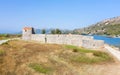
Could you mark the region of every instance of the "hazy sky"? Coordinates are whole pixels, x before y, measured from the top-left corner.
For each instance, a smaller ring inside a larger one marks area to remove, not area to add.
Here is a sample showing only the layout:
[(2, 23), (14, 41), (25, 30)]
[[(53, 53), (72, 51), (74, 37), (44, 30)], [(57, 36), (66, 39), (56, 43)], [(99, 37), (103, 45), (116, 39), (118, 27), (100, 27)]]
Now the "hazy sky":
[(19, 32), (25, 26), (30, 26), (41, 29), (42, 28), (52, 28), (69, 29), (79, 28), (83, 27), (88, 26), (97, 22), (103, 20), (107, 18), (115, 17), (116, 16), (120, 16), (120, 0), (0, 0), (0, 33), (7, 32)]

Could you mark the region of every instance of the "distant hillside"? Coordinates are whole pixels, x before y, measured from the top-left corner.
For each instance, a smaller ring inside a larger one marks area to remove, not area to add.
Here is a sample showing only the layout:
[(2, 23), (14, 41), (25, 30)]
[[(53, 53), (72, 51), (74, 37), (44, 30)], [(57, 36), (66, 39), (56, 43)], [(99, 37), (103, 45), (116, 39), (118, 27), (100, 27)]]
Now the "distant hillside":
[(75, 29), (74, 32), (82, 34), (94, 34), (103, 35), (116, 36), (120, 36), (120, 17), (113, 17), (115, 18), (106, 19), (102, 21), (97, 23), (85, 28), (79, 29)]

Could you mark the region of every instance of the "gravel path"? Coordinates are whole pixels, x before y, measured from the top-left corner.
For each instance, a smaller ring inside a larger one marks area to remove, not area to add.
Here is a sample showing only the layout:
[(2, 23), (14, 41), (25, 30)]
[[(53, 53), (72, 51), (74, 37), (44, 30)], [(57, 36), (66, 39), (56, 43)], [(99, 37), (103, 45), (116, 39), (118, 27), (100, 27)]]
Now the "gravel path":
[(9, 40), (0, 40), (0, 45), (8, 41)]
[(105, 45), (105, 48), (114, 56), (120, 61), (120, 51), (116, 50), (108, 45)]
[(0, 41), (0, 45), (10, 40), (19, 40), (21, 38), (13, 38), (13, 39), (1, 40)]

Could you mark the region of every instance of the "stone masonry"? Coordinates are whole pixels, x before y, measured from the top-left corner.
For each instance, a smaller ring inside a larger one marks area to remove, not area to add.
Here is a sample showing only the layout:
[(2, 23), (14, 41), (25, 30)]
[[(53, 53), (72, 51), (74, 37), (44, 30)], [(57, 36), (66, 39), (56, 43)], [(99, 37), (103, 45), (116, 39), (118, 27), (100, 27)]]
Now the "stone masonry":
[(34, 32), (33, 28), (29, 27), (25, 27), (24, 29), (23, 27), (23, 31), (22, 38), (24, 40), (31, 40), (38, 41), (44, 43), (59, 44), (64, 44), (78, 46), (87, 48), (92, 49), (100, 49), (104, 47), (104, 41), (100, 40), (96, 40), (91, 36), (76, 35), (68, 34), (53, 34), (55, 35), (51, 34), (33, 34), (33, 30)]

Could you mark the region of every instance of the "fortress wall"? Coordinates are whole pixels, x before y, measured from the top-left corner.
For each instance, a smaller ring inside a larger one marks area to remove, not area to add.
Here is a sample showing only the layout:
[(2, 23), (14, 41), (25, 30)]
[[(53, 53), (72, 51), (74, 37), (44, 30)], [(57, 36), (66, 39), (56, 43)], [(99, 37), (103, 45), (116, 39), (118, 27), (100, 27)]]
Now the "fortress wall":
[(47, 38), (47, 43), (53, 43), (60, 44), (64, 44), (75, 45), (79, 46), (79, 45), (81, 41), (80, 37), (81, 39), (81, 34), (80, 36), (72, 35), (48, 35), (46, 36)]
[(94, 40), (92, 36), (87, 36), (79, 35), (65, 34), (59, 34), (61, 35), (56, 34), (52, 35), (54, 34), (34, 34), (33, 32), (33, 28), (31, 27), (25, 27), (24, 29), (23, 27), (23, 32), (22, 39), (25, 40), (32, 40), (39, 41), (45, 43), (60, 44), (64, 44), (77, 46), (81, 46), (87, 48), (95, 49), (102, 48), (104, 45), (104, 41), (100, 40)]
[(62, 44), (62, 40), (63, 41), (61, 37), (62, 36), (56, 35), (48, 35), (46, 36), (47, 40), (47, 43), (51, 43), (58, 44)]
[(49, 35), (41, 34), (32, 34), (31, 36), (31, 40), (39, 41), (45, 43), (46, 40), (46, 43), (59, 44), (64, 44), (77, 46), (81, 46), (86, 48), (95, 49), (99, 49), (103, 47), (104, 47), (104, 41), (100, 40), (94, 40), (92, 36), (88, 36), (76, 35), (67, 35), (61, 34), (63, 35), (59, 35), (55, 34), (57, 35), (47, 34)]
[(60, 35), (55, 34), (57, 35), (47, 34), (49, 35), (41, 34), (32, 34), (31, 36), (31, 40), (33, 40), (43, 42), (45, 43), (45, 38), (47, 43), (60, 44), (65, 44), (78, 46), (82, 46), (83, 42), (84, 39), (89, 40), (93, 40), (93, 37), (92, 36), (88, 36), (76, 35), (68, 35), (64, 34)]
[(102, 40), (84, 40), (86, 39), (82, 40), (83, 44), (82, 43), (82, 47), (93, 49), (99, 49), (104, 47), (104, 41)]
[(31, 40), (40, 41), (41, 42), (45, 42), (45, 35), (41, 34), (32, 34), (31, 36)]

